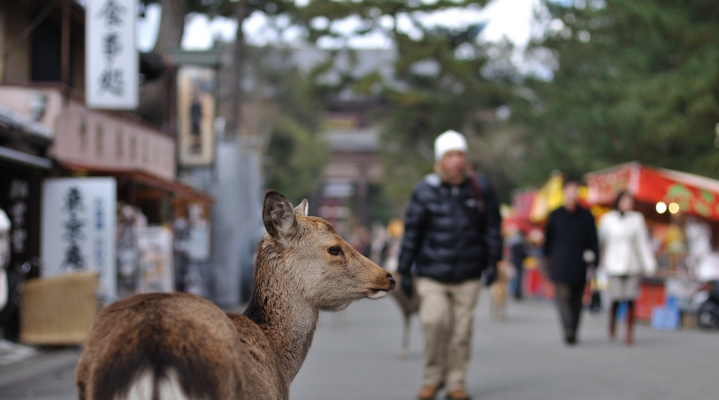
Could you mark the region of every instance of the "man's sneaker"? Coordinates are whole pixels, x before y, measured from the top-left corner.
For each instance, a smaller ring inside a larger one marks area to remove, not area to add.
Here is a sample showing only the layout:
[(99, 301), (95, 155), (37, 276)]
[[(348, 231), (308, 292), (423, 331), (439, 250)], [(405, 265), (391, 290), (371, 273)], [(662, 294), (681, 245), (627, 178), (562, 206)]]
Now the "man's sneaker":
[(441, 389), (442, 385), (424, 385), (418, 393), (418, 400), (434, 400), (438, 391)]
[(467, 392), (463, 389), (455, 389), (457, 390), (452, 390), (448, 391), (447, 395), (447, 399), (450, 400), (471, 400), (471, 398), (468, 392)]

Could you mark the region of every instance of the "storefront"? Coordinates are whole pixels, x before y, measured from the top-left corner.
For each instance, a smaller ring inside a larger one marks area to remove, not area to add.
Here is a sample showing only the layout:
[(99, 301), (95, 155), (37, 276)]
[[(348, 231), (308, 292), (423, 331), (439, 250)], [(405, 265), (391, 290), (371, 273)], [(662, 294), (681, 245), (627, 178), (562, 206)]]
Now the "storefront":
[(116, 183), (117, 203), (117, 235), (116, 239), (117, 271), (117, 298), (124, 298), (135, 293), (153, 291), (176, 291), (189, 292), (200, 295), (207, 295), (208, 270), (211, 253), (210, 242), (210, 214), (214, 199), (207, 194), (176, 180), (167, 180), (142, 171), (110, 170), (64, 162), (59, 162), (56, 174), (69, 177), (113, 177)]
[[(639, 319), (651, 320), (653, 308), (665, 305), (670, 302), (681, 307), (687, 304), (699, 282), (719, 278), (719, 266), (712, 263), (719, 258), (716, 253), (719, 242), (719, 181), (688, 173), (646, 166), (634, 161), (607, 169), (586, 174), (586, 187), (580, 189), (580, 203), (590, 208), (598, 221), (609, 210), (617, 194), (621, 191), (627, 191), (635, 197), (635, 209), (644, 215), (659, 265), (656, 276), (644, 279), (636, 311)], [(561, 175), (551, 176), (541, 188), (516, 192), (513, 201), (514, 213), (506, 223), (524, 227), (541, 227), (551, 211), (562, 204)], [(536, 296), (553, 297), (552, 286), (541, 271), (533, 267), (540, 264), (531, 256), (526, 265), (525, 293)]]
[(4, 275), (8, 285), (9, 298), (0, 313), (0, 325), (6, 338), (13, 340), (18, 339), (18, 284), (29, 274), (38, 274), (37, 268), (28, 269), (38, 259), (40, 251), (40, 217), (41, 185), (43, 177), (47, 175), (53, 166), (53, 162), (44, 156), (53, 138), (52, 131), (9, 109), (0, 106), (0, 208), (7, 216), (11, 225), (6, 245), (9, 250), (9, 259), (6, 265), (0, 265), (7, 270)]
[[(44, 260), (42, 267), (31, 272), (44, 278), (26, 285), (21, 319), (17, 307), (7, 319), (8, 306), (2, 314), (6, 337), (39, 344), (75, 343), (96, 311), (97, 294), (103, 304), (140, 292), (188, 291), (207, 296), (206, 281), (210, 266), (209, 215), (213, 199), (208, 195), (176, 179), (176, 145), (173, 137), (126, 114), (88, 109), (80, 96), (59, 86), (16, 86), (0, 85), (0, 206), (7, 214), (12, 224), (9, 236), (12, 250), (10, 265), (18, 271), (31, 260)], [(67, 285), (74, 276), (92, 275), (91, 281), (81, 283), (88, 287), (96, 285), (88, 299), (76, 299), (83, 309), (68, 309), (70, 291), (64, 290), (59, 296), (52, 290), (39, 288), (38, 282)], [(43, 320), (43, 315), (84, 316), (71, 323), (64, 317), (51, 321)], [(31, 304), (44, 304), (30, 309)]]
[(620, 191), (627, 191), (635, 197), (635, 209), (644, 215), (659, 265), (656, 277), (644, 279), (641, 296), (638, 302), (637, 312), (638, 318), (647, 320), (651, 318), (653, 308), (664, 305), (670, 298), (681, 306), (687, 303), (698, 282), (719, 278), (719, 266), (713, 265), (719, 237), (719, 181), (688, 173), (646, 166), (636, 162), (622, 164), (606, 170), (586, 174), (588, 189), (587, 199), (592, 205), (603, 207), (609, 206)]

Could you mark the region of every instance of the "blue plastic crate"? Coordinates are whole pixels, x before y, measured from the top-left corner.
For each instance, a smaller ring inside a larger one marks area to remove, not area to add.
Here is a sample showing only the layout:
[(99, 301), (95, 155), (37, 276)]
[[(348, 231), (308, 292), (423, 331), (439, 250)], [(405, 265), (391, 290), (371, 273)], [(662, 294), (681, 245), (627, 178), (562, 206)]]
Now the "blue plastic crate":
[(665, 300), (665, 306), (668, 308), (679, 309), (680, 299), (679, 297), (675, 296), (667, 296)]
[(680, 312), (678, 308), (674, 307), (654, 307), (652, 310), (651, 324), (652, 328), (660, 330), (675, 330), (680, 328)]

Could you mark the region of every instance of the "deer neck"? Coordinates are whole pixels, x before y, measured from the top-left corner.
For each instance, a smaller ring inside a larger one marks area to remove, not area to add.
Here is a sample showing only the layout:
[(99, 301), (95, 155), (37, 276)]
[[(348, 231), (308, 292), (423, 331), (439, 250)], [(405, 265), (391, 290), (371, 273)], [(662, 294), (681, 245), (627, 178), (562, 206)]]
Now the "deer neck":
[(312, 342), (318, 319), (319, 310), (309, 304), (289, 281), (286, 267), (281, 264), (286, 261), (270, 246), (264, 245), (259, 250), (255, 274), (255, 289), (244, 314), (261, 328), (270, 342), (280, 361), (281, 368), (280, 373), (288, 385), (294, 379), (306, 357)]

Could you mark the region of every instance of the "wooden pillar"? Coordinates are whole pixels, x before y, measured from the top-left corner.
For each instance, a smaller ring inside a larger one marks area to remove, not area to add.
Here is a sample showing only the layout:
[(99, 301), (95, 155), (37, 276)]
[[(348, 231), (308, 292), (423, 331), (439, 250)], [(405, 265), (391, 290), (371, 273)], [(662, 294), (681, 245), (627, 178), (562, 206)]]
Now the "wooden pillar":
[(61, 77), (62, 83), (67, 87), (64, 89), (69, 89), (70, 83), (70, 48), (71, 44), (70, 40), (71, 26), (71, 0), (64, 0), (62, 4), (62, 15), (61, 38)]

